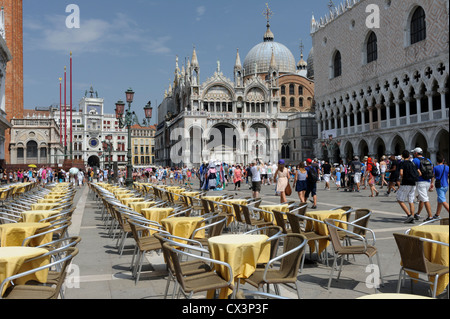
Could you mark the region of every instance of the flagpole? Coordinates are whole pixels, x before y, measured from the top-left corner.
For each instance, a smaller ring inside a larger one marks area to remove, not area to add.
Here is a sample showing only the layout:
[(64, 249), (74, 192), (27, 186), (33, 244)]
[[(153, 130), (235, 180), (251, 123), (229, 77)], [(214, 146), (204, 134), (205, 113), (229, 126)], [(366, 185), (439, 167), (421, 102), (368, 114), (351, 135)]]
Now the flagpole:
[(64, 68), (64, 107), (65, 105), (64, 112), (64, 117), (65, 121), (64, 130), (64, 151), (65, 159), (67, 159), (67, 112), (66, 93), (66, 86), (67, 82), (66, 66)]
[(60, 131), (60, 143), (62, 146), (62, 79), (60, 76), (59, 80), (60, 96), (60, 119), (59, 123)]
[(70, 52), (70, 159), (73, 160), (73, 149), (72, 142), (73, 144), (72, 129), (73, 124), (72, 121), (72, 52)]

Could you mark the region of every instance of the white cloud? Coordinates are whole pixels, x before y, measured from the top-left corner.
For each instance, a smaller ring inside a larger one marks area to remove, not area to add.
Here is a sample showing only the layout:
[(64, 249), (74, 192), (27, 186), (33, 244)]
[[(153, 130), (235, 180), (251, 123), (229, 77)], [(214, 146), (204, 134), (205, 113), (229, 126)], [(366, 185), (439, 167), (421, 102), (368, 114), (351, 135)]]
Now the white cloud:
[(196, 10), (197, 16), (196, 20), (199, 21), (203, 15), (204, 15), (206, 11), (206, 7), (204, 6), (198, 6)]
[(140, 49), (150, 53), (161, 54), (172, 52), (167, 45), (171, 38), (170, 36), (152, 37), (148, 31), (139, 28), (136, 22), (120, 12), (111, 22), (99, 19), (82, 19), (80, 29), (70, 29), (65, 26), (65, 22), (66, 16), (62, 15), (48, 16), (45, 17), (45, 23), (29, 20), (24, 23), (25, 34), (30, 38), (26, 40), (31, 49), (46, 50), (63, 52), (74, 51), (78, 54), (89, 53), (106, 53), (118, 55), (132, 55), (134, 51)]

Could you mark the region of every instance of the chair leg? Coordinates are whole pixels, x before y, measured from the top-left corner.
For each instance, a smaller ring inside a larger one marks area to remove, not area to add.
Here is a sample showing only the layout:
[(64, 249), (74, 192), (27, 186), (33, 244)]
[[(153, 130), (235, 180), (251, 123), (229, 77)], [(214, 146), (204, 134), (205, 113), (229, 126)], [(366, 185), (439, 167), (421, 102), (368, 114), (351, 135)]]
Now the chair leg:
[(338, 277), (337, 275), (337, 280), (339, 280), (341, 274), (344, 261), (345, 257), (344, 259), (344, 256), (341, 256), (341, 263), (339, 268)]
[(301, 299), (300, 285), (298, 279), (295, 283), (298, 297), (298, 299)]
[(332, 278), (336, 264), (337, 260), (337, 258), (336, 254), (335, 254), (333, 263), (330, 274), (328, 285), (327, 289), (329, 290), (331, 285)]
[(434, 283), (433, 288), (432, 294), (432, 298), (436, 298), (437, 288), (438, 281), (439, 277), (439, 275), (435, 275)]

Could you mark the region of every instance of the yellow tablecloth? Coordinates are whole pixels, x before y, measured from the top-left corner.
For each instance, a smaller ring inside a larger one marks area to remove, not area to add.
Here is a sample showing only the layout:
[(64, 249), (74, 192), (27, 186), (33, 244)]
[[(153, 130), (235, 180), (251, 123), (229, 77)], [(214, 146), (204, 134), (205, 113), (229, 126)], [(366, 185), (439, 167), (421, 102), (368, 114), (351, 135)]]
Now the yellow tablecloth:
[[(0, 235), (1, 247), (21, 246), (24, 239), (30, 236), (37, 234), (39, 230), (50, 225), (49, 223), (25, 223), (21, 222), (19, 223), (13, 223), (0, 225)], [(52, 232), (44, 236), (35, 238), (31, 242), (24, 244), (32, 247), (41, 245), (50, 242), (52, 238)]]
[[(289, 206), (286, 204), (276, 204), (274, 205), (260, 205), (260, 207), (259, 208), (266, 211), (273, 212), (274, 210), (284, 212), (289, 212)], [(276, 226), (276, 220), (275, 220), (273, 215), (265, 213), (266, 212), (261, 212), (261, 215), (265, 222), (273, 222)]]
[(122, 200), (128, 198), (132, 198), (130, 197), (136, 196), (132, 193), (118, 193), (120, 194), (116, 194), (115, 196), (118, 200)]
[(44, 199), (40, 199), (36, 202), (40, 204), (45, 203), (45, 204), (48, 203), (61, 203), (62, 200), (59, 198), (55, 199), (45, 198)]
[[(234, 279), (247, 278), (253, 274), (258, 263), (267, 263), (270, 258), (270, 244), (267, 244), (268, 237), (265, 235), (244, 235), (224, 235), (213, 237), (208, 240), (209, 251), (212, 259), (223, 261), (229, 264), (232, 269)], [(227, 267), (215, 265), (215, 269), (225, 280), (229, 280), (228, 271)], [(220, 299), (225, 299), (233, 292), (229, 289), (222, 289), (220, 293)], [(211, 297), (211, 292), (209, 292), (207, 297)]]
[[(347, 216), (346, 211), (342, 210), (327, 210), (325, 211), (314, 211), (306, 212), (304, 216), (309, 217), (322, 221), (326, 219), (346, 220)], [(305, 227), (305, 231), (314, 231), (318, 234), (328, 236), (329, 234), (327, 225), (319, 222), (315, 222), (307, 221)], [(326, 239), (318, 240), (319, 244), (319, 254), (329, 245), (330, 241)], [(315, 245), (313, 241), (308, 243), (313, 253), (315, 249)], [(337, 226), (347, 230), (347, 225), (342, 223), (337, 225)]]
[(129, 198), (125, 198), (121, 199), (121, 201), (124, 205), (128, 206), (129, 203), (134, 202), (138, 202), (146, 200), (144, 199), (146, 198), (136, 197), (127, 197)]
[(200, 198), (202, 198), (208, 200), (219, 202), (223, 200), (223, 196), (204, 196)]
[(186, 190), (184, 188), (180, 188), (176, 187), (178, 188), (168, 188), (167, 190), (175, 195), (173, 195), (173, 196), (175, 200), (178, 200), (179, 198), (179, 196), (177, 196)]
[[(173, 217), (171, 218), (166, 218), (161, 220), (161, 225), (172, 235), (184, 238), (190, 238), (195, 230), (200, 227), (204, 226), (203, 217)], [(204, 230), (196, 234), (195, 238), (204, 238), (205, 234)]]
[(38, 222), (43, 219), (50, 217), (59, 213), (61, 211), (57, 210), (33, 210), (29, 211), (25, 211), (21, 212), (22, 218), (23, 218), (23, 222), (27, 223), (31, 223)]
[(138, 213), (141, 213), (141, 210), (147, 208), (149, 208), (155, 205), (156, 202), (152, 201), (146, 201), (148, 202), (142, 201), (135, 201), (137, 202), (132, 202), (128, 203), (128, 206)]
[[(412, 227), (409, 234), (411, 235), (443, 242), (449, 244), (449, 225), (424, 225), (422, 226), (418, 226)], [(434, 244), (424, 242), (424, 252), (425, 256), (430, 262), (447, 266), (449, 265), (449, 248), (442, 245)], [(439, 278), (438, 282), (438, 286), (436, 291), (436, 295), (441, 294), (445, 289), (449, 282), (449, 275), (447, 274)]]
[[(0, 282), (7, 278), (16, 274), (37, 268), (48, 264), (49, 258), (47, 257), (23, 264), (26, 260), (40, 256), (48, 252), (46, 249), (30, 247), (0, 247)], [(15, 282), (17, 284), (23, 284), (30, 280), (35, 280), (42, 283), (47, 282), (48, 270), (46, 270), (37, 272), (33, 274), (20, 279)], [(8, 286), (5, 286), (4, 290), (0, 293), (3, 295)]]
[(180, 194), (186, 196), (191, 197), (199, 197), (197, 196), (201, 193), (199, 192), (193, 192), (185, 191)]
[(245, 199), (224, 199), (220, 201), (220, 202), (231, 206), (232, 207), (224, 206), (224, 211), (228, 213), (233, 215), (233, 217), (228, 217), (227, 221), (227, 225), (229, 225), (233, 220), (235, 215), (234, 208), (233, 209), (232, 204), (245, 205), (247, 204), (247, 200)]
[(161, 223), (161, 221), (171, 215), (174, 210), (173, 208), (167, 207), (161, 208), (163, 207), (155, 207), (157, 208), (149, 207), (151, 208), (147, 208), (141, 209), (141, 213), (146, 219), (157, 222), (157, 223)]
[(62, 205), (59, 203), (36, 203), (31, 205), (30, 210), (52, 210), (59, 205)]
[(57, 194), (51, 193), (46, 195), (45, 194), (44, 199), (54, 200), (55, 199), (59, 199), (65, 196), (67, 194)]

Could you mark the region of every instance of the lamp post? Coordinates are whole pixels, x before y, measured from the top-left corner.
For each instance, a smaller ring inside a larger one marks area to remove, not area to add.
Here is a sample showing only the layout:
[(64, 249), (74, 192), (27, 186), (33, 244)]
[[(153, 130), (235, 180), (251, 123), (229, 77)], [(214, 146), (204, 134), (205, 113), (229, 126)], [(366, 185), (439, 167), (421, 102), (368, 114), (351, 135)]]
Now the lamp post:
[[(127, 173), (125, 183), (127, 187), (133, 184), (132, 170), (131, 135), (131, 126), (135, 124), (139, 124), (139, 121), (134, 111), (131, 111), (131, 105), (133, 101), (135, 92), (130, 88), (125, 92), (126, 96), (126, 102), (128, 103), (128, 107), (125, 111), (125, 103), (122, 101), (118, 101), (116, 104), (116, 110), (115, 108), (116, 117), (119, 122), (119, 128), (122, 129), (126, 127), (128, 131), (127, 169)], [(145, 126), (149, 125), (152, 114), (152, 109), (150, 101), (144, 108), (146, 120), (145, 118), (144, 123)]]

